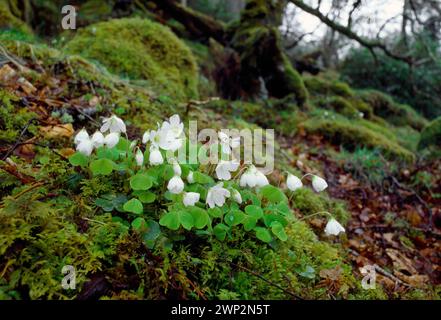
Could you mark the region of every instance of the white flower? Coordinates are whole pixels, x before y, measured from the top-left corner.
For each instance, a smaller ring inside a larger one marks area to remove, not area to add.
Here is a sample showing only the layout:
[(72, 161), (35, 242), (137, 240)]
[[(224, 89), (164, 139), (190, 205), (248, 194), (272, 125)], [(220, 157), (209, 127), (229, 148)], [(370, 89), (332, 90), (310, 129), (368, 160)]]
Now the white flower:
[(324, 179), (317, 176), (313, 176), (312, 180), (312, 184), (313, 188), (316, 192), (320, 192), (326, 189), (328, 186), (327, 182)]
[(195, 192), (186, 192), (184, 193), (183, 202), (184, 206), (194, 206), (196, 202), (198, 202), (200, 198), (200, 194)]
[(119, 133), (114, 132), (112, 133), (108, 133), (110, 134), (106, 135), (104, 139), (104, 143), (108, 148), (112, 148), (118, 144), (120, 136)]
[(182, 192), (184, 188), (184, 183), (180, 176), (174, 176), (169, 182), (167, 186), (168, 191), (169, 191), (174, 194), (178, 194)]
[(150, 131), (146, 131), (143, 135), (142, 139), (142, 143), (145, 144), (150, 140), (150, 133), (151, 135)]
[(84, 129), (81, 129), (75, 137), (74, 139), (74, 143), (77, 145), (82, 141), (86, 139), (89, 139), (89, 135), (87, 131), (83, 128)]
[(172, 131), (165, 128), (162, 128), (155, 131), (155, 130), (150, 131), (150, 136), (149, 140), (150, 140), (153, 146), (166, 150), (175, 151), (181, 147), (183, 142), (183, 139), (175, 136)]
[(91, 139), (87, 138), (80, 141), (76, 148), (78, 152), (79, 152), (87, 156), (90, 156), (93, 150), (93, 143)]
[(216, 206), (222, 207), (224, 205), (226, 198), (230, 197), (230, 193), (227, 189), (223, 188), (223, 183), (221, 182), (216, 185), (208, 190), (206, 201), (210, 208), (214, 208)]
[(340, 232), (345, 232), (345, 228), (336, 220), (332, 218), (328, 221), (328, 222), (325, 228), (325, 233), (328, 235), (333, 235), (337, 236)]
[(229, 154), (231, 153), (231, 149), (235, 149), (235, 148), (239, 147), (240, 143), (240, 137), (236, 137), (234, 138), (230, 137), (226, 134), (223, 132), (221, 131), (217, 133), (220, 140), (220, 143), (222, 148), (222, 152), (228, 155)]
[(152, 165), (159, 165), (163, 163), (163, 161), (164, 161), (161, 153), (157, 147), (151, 146), (150, 151), (149, 159), (149, 163)]
[(100, 130), (103, 133), (108, 131), (111, 133), (126, 133), (126, 126), (123, 120), (118, 117), (114, 115), (112, 115), (112, 116), (103, 120), (103, 124)]
[(231, 172), (233, 172), (237, 170), (239, 166), (238, 162), (234, 160), (230, 161), (221, 160), (217, 166), (216, 169), (216, 174), (219, 180), (230, 180), (231, 178)]
[(99, 131), (97, 131), (92, 135), (92, 139), (91, 139), (94, 146), (96, 148), (100, 147), (104, 145), (104, 138), (103, 134)]
[(141, 150), (138, 148), (135, 156), (135, 160), (138, 166), (142, 166), (144, 161), (144, 156)]
[(172, 162), (173, 170), (175, 175), (180, 176), (181, 176), (182, 172), (182, 171), (180, 166), (176, 160), (177, 159), (173, 159), (171, 160)]
[(169, 121), (164, 121), (161, 129), (164, 130), (169, 131), (173, 136), (177, 138), (180, 137), (183, 132), (184, 128), (184, 124), (182, 123), (181, 123), (179, 115), (175, 114), (169, 118)]
[(287, 181), (287, 186), (289, 190), (294, 191), (302, 187), (303, 185), (302, 181), (297, 176), (290, 174), (288, 174)]
[(245, 186), (254, 187), (262, 187), (269, 184), (268, 180), (264, 174), (260, 171), (253, 165), (251, 165), (247, 170), (241, 177), (240, 182), (240, 186), (245, 187)]
[(191, 171), (189, 171), (189, 173), (187, 177), (187, 181), (191, 184), (191, 183), (195, 183), (194, 182), (193, 172)]
[(239, 204), (243, 203), (242, 202), (242, 198), (241, 195), (238, 190), (234, 189), (233, 190), (232, 196), (235, 201)]

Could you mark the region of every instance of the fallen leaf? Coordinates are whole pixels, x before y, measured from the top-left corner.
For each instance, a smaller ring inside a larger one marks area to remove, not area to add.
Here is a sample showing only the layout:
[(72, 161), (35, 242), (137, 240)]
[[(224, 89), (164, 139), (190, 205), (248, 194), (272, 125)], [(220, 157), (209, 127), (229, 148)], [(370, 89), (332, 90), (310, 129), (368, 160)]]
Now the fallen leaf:
[(5, 83), (9, 82), (16, 74), (16, 71), (13, 69), (7, 64), (6, 64), (1, 68), (0, 69), (0, 82)]
[(68, 123), (69, 124), (60, 124), (58, 125), (41, 127), (40, 129), (46, 138), (61, 138), (66, 137), (64, 138), (69, 138), (74, 134), (74, 130), (72, 124)]

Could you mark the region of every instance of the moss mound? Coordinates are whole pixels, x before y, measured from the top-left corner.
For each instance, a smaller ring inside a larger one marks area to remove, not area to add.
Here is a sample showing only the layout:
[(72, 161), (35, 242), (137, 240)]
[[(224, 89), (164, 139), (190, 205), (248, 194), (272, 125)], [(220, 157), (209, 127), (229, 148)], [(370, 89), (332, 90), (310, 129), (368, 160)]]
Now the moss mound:
[(423, 130), (421, 134), (420, 140), (417, 148), (421, 150), (430, 146), (436, 146), (441, 147), (441, 117), (438, 117), (438, 118), (429, 123)]
[(170, 95), (179, 99), (186, 99), (196, 97), (198, 77), (197, 65), (190, 49), (173, 34), (168, 28), (148, 20), (137, 18), (127, 18), (98, 23), (81, 30), (76, 35), (66, 46), (69, 51), (100, 62), (112, 72), (125, 77), (138, 80), (145, 80), (155, 91)]
[(383, 118), (390, 123), (397, 126), (403, 126), (408, 125), (420, 131), (427, 123), (425, 119), (409, 106), (407, 105), (397, 103), (389, 96), (377, 90), (363, 90), (359, 92), (360, 98), (371, 106), (375, 115)]
[(354, 93), (347, 83), (342, 82), (335, 79), (327, 79), (326, 74), (321, 76), (305, 76), (304, 79), (305, 85), (309, 92), (313, 95), (327, 95), (325, 96), (334, 95), (345, 97), (353, 97)]
[[(321, 134), (334, 143), (343, 145), (349, 149), (354, 149), (358, 146), (366, 146), (370, 148), (382, 150), (386, 156), (392, 159), (397, 157), (403, 160), (411, 162), (415, 158), (414, 154), (386, 136), (371, 129), (366, 126), (366, 122), (350, 120), (340, 117), (333, 119), (326, 119), (315, 117), (306, 121), (301, 124), (307, 132)], [(374, 123), (370, 123), (371, 125), (375, 125)], [(378, 128), (379, 126), (374, 127)]]

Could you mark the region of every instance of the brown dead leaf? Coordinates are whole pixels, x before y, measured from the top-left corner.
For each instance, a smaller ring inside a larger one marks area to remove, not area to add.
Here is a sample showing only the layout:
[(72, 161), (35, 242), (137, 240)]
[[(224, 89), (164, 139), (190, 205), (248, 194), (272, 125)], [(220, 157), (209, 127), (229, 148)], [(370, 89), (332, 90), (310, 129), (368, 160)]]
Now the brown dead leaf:
[(21, 88), (26, 94), (30, 94), (36, 91), (37, 90), (29, 81), (22, 77), (20, 77), (17, 81), (17, 82)]
[(4, 66), (0, 68), (0, 82), (5, 83), (9, 82), (16, 74), (16, 71), (13, 69), (7, 64), (4, 65)]
[(41, 127), (40, 129), (44, 136), (49, 139), (54, 138), (61, 138), (66, 137), (64, 138), (69, 138), (74, 134), (74, 130), (72, 124), (68, 123), (69, 124), (62, 124), (50, 126)]
[(339, 265), (334, 268), (330, 269), (324, 269), (320, 270), (319, 274), (321, 278), (328, 279), (332, 281), (339, 281), (342, 274), (342, 270), (340, 266)]
[(65, 157), (67, 158), (68, 157), (75, 153), (75, 150), (71, 148), (63, 148), (59, 150), (59, 153)]

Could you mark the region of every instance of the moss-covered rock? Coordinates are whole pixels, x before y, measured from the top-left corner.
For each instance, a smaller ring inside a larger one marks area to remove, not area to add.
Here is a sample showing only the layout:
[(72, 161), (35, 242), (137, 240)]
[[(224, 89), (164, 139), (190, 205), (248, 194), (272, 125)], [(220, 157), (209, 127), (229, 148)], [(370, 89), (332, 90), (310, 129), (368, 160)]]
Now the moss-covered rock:
[(430, 146), (436, 146), (441, 147), (441, 117), (439, 117), (431, 122), (425, 127), (421, 133), (421, 135), (420, 140), (418, 145), (418, 149), (422, 149), (426, 148)]
[(397, 126), (402, 126), (409, 125), (415, 129), (420, 130), (427, 124), (427, 120), (410, 107), (410, 106), (397, 103), (389, 96), (377, 90), (361, 90), (358, 94), (362, 100), (369, 104), (373, 109), (374, 114), (383, 118), (390, 123)]
[(175, 97), (179, 99), (185, 99), (197, 97), (197, 89), (198, 75), (196, 62), (189, 48), (174, 35), (168, 28), (148, 20), (137, 18), (127, 18), (98, 23), (78, 31), (76, 35), (67, 45), (67, 50), (73, 53), (77, 53), (87, 58), (98, 61), (109, 69), (113, 73), (136, 80), (143, 80), (157, 92)]
[(327, 119), (315, 117), (303, 122), (301, 125), (307, 132), (320, 134), (324, 136), (330, 141), (334, 143), (343, 145), (349, 149), (353, 149), (358, 146), (367, 146), (367, 147), (381, 150), (387, 157), (392, 159), (397, 158), (410, 162), (414, 160), (415, 156), (412, 152), (399, 145), (398, 143), (381, 133), (379, 133), (367, 127), (364, 122), (346, 119), (342, 117), (338, 117), (334, 119)]

